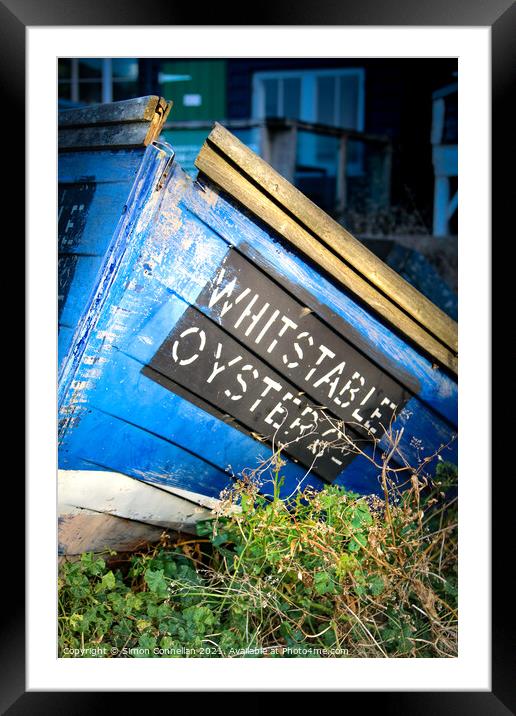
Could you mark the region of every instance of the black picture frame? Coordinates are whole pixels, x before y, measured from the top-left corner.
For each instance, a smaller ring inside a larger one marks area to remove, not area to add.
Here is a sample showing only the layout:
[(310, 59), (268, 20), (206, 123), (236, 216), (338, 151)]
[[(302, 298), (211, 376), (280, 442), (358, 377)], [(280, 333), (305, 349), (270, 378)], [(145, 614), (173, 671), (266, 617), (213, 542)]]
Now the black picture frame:
[[(12, 152), (9, 162), (9, 206), (23, 202), (24, 164), (21, 152), (25, 99), (25, 39), (27, 26), (120, 25), (196, 25), (200, 16), (204, 25), (251, 25), (283, 25), (490, 26), (492, 33), (492, 206), (493, 214), (492, 229), (493, 245), (500, 244), (498, 254), (493, 253), (492, 268), (497, 274), (492, 293), (492, 316), (503, 310), (504, 271), (510, 268), (502, 257), (507, 244), (513, 182), (505, 179), (509, 174), (511, 158), (511, 139), (516, 123), (510, 102), (514, 89), (514, 69), (516, 65), (516, 6), (509, 0), (468, 0), (434, 0), (433, 4), (403, 0), (361, 0), (352, 4), (335, 3), (330, 0), (319, 0), (316, 5), (286, 2), (262, 3), (256, 14), (233, 7), (231, 18), (220, 15), (220, 5), (214, 4), (202, 11), (197, 4), (163, 2), (151, 6), (131, 0), (108, 0), (94, 4), (89, 0), (1, 0), (0, 5), (0, 45), (3, 58), (0, 64), (0, 86), (4, 93), (4, 109), (1, 113), (4, 142)], [(509, 464), (498, 473), (492, 472), (492, 527), (492, 692), (367, 692), (367, 706), (380, 708), (382, 714), (488, 714), (492, 716), (516, 712), (515, 688), (514, 631), (510, 629), (510, 604), (504, 608), (509, 560), (505, 546), (504, 525), (513, 524), (514, 486)], [(98, 694), (91, 692), (25, 692), (25, 614), (20, 583), (20, 568), (16, 567), (16, 598), (3, 610), (0, 646), (0, 710), (11, 715), (50, 713), (83, 713), (97, 707)], [(492, 412), (502, 424), (509, 424), (511, 402), (493, 389)], [(499, 340), (500, 349), (492, 353), (492, 376), (505, 374), (511, 355)], [(9, 479), (9, 499), (23, 511), (24, 489), (22, 480)], [(504, 432), (492, 430), (492, 455), (504, 453)], [(9, 539), (4, 548), (23, 555), (23, 532), (18, 522), (15, 547)], [(350, 698), (364, 700), (365, 693), (347, 693), (346, 708), (350, 708)], [(116, 699), (116, 694), (102, 694), (104, 709)], [(138, 708), (140, 694), (131, 694), (132, 708)], [(16, 126), (16, 142), (7, 141)], [(24, 215), (20, 205), (17, 216)], [(495, 321), (493, 331), (499, 330)]]

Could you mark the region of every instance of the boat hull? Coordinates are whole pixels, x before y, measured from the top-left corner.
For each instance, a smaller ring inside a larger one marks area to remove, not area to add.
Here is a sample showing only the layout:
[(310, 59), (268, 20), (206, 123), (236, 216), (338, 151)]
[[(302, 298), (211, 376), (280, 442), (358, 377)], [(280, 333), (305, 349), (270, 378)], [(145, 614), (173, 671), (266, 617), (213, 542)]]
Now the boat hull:
[[(147, 147), (145, 180), (138, 184), (115, 231), (62, 364), (59, 389), (60, 417), (59, 467), (73, 481), (78, 474), (121, 475), (152, 488), (196, 495), (194, 501), (215, 500), (240, 477), (254, 474), (266, 496), (274, 494), (273, 475), (279, 454), (282, 461), (280, 494), (285, 499), (306, 488), (318, 490), (333, 482), (361, 494), (384, 493), (381, 479), (384, 457), (398, 441), (388, 465), (407, 482), (414, 470), (431, 478), (439, 459), (457, 461), (457, 383), (455, 377), (338, 282), (206, 176), (194, 182), (173, 162), (171, 149)], [(74, 507), (92, 509), (88, 500)]]

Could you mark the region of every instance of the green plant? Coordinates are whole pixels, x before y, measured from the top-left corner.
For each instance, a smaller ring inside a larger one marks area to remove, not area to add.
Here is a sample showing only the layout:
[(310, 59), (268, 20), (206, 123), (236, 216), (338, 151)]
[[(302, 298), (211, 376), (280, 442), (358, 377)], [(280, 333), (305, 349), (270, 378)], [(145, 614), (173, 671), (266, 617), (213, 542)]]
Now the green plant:
[(61, 656), (276, 656), (429, 657), (457, 655), (457, 500), (445, 498), (444, 490), (456, 483), (456, 468), (448, 463), (439, 463), (435, 482), (430, 486), (413, 472), (409, 489), (391, 498), (363, 497), (332, 485), (319, 492), (298, 494), (288, 503), (278, 498), (282, 464), (278, 457), (274, 464), (275, 495), (270, 501), (259, 495), (257, 483), (251, 479), (238, 480), (213, 519), (198, 525), (199, 538), (180, 539), (171, 545), (164, 543), (147, 552), (120, 558), (116, 569), (108, 559), (86, 554), (78, 561), (64, 563), (59, 580), (59, 652)]

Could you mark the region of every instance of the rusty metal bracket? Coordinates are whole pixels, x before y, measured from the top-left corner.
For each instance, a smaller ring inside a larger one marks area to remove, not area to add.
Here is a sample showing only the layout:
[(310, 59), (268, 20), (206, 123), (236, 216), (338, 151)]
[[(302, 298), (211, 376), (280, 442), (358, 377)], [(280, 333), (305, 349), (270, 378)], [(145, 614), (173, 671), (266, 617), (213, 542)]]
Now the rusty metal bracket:
[(168, 143), (155, 140), (151, 144), (158, 149), (169, 153), (169, 156), (164, 168), (160, 175), (156, 184), (155, 191), (158, 191), (162, 189), (170, 173), (170, 170), (173, 163), (175, 157), (175, 153), (171, 146)]

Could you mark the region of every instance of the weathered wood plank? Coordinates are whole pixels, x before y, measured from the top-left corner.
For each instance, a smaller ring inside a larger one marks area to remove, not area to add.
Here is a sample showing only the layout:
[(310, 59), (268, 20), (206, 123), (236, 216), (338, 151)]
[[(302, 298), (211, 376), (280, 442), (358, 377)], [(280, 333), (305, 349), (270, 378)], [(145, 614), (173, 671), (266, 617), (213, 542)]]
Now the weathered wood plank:
[(159, 542), (164, 529), (162, 528), (142, 523), (108, 514), (66, 505), (61, 505), (58, 520), (58, 551), (62, 559), (88, 552), (103, 552), (108, 549), (119, 552), (134, 551), (143, 548), (147, 545)]
[(61, 110), (58, 114), (58, 121), (59, 127), (72, 127), (89, 126), (97, 124), (114, 124), (130, 122), (138, 122), (151, 121), (155, 114), (163, 115), (165, 122), (171, 107), (171, 103), (157, 96), (152, 95), (116, 102), (100, 104), (80, 108)]
[(453, 372), (457, 373), (457, 359), (456, 355), (372, 285), (358, 274), (307, 231), (268, 196), (248, 180), (205, 143), (196, 161), (197, 168), (294, 245), (302, 252), (383, 317), (412, 340), (429, 354)]
[(58, 370), (60, 370), (64, 359), (71, 345), (73, 340), (74, 332), (75, 327), (70, 326), (63, 324), (59, 324), (58, 343)]
[[(138, 170), (142, 163), (145, 148), (128, 150), (80, 152), (61, 153), (59, 157), (58, 226), (59, 270), (59, 319), (60, 333), (63, 326), (75, 327), (81, 315), (110, 241), (121, 217)], [(59, 341), (59, 357), (63, 356), (68, 344), (69, 333)]]
[(167, 529), (181, 530), (194, 528), (196, 521), (209, 518), (211, 509), (216, 506), (217, 501), (213, 499), (211, 507), (201, 507), (196, 501), (182, 497), (168, 491), (117, 472), (94, 470), (58, 470), (58, 506), (66, 505), (93, 510)]
[[(75, 327), (79, 321), (112, 237), (121, 218), (139, 167), (142, 163), (144, 150), (133, 150), (128, 152), (109, 152), (103, 151), (79, 153), (73, 151), (68, 155), (60, 154), (58, 204), (58, 240), (59, 258), (58, 281), (58, 309), (60, 334), (64, 326)], [(69, 345), (70, 333), (65, 332), (59, 341), (59, 356), (61, 361)], [(63, 160), (66, 155), (71, 161)]]
[[(75, 427), (70, 427), (60, 449), (60, 467), (66, 470), (88, 469), (113, 470), (161, 487), (180, 488), (216, 498), (232, 484), (231, 473), (238, 474), (260, 465), (272, 455), (267, 443), (259, 442), (216, 415), (175, 392), (166, 389), (141, 373), (142, 364), (121, 353), (111, 351), (102, 353), (99, 359), (109, 361), (103, 364), (101, 380), (93, 379), (80, 398), (88, 402), (88, 412)], [(279, 494), (285, 498), (307, 487), (320, 491), (324, 483), (318, 476), (286, 458), (282, 471), (283, 483)], [(368, 458), (357, 455), (351, 465), (363, 492), (379, 492), (378, 470)], [(265, 475), (262, 493), (272, 497), (273, 489), (270, 475)], [(136, 404), (138, 408), (138, 425), (134, 425)], [(339, 484), (347, 484), (347, 471)], [(364, 450), (372, 458), (371, 448)]]
[(429, 331), (442, 341), (453, 352), (458, 352), (457, 324), (396, 273), (382, 262), (347, 231), (288, 182), (284, 178), (217, 122), (208, 138), (209, 142), (236, 164), (241, 172), (258, 184), (261, 189), (311, 231), (327, 246)]
[(65, 111), (59, 115), (58, 147), (60, 151), (101, 148), (133, 147), (146, 146), (157, 138), (165, 122), (172, 104), (158, 97), (147, 97), (133, 100)]
[(59, 129), (58, 136), (59, 151), (68, 150), (106, 148), (147, 146), (155, 137), (155, 127), (149, 122), (139, 122), (101, 126), (74, 127)]

